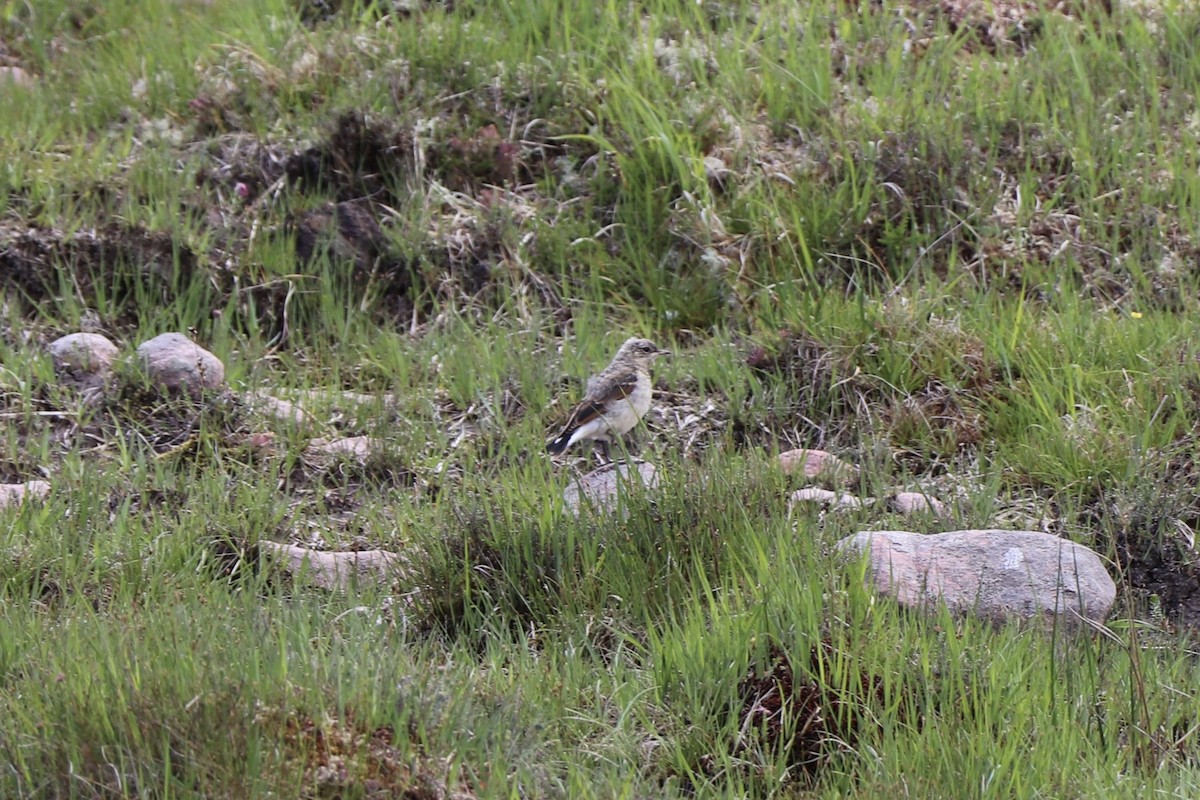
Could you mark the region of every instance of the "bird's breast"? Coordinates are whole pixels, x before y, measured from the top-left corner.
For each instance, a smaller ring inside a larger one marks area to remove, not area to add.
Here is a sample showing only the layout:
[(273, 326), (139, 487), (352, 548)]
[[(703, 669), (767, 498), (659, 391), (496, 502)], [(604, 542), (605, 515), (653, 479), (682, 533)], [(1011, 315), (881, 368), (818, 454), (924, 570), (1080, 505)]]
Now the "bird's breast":
[(647, 376), (643, 375), (638, 378), (633, 391), (628, 397), (628, 401), (634, 412), (639, 419), (646, 414), (650, 407), (652, 396), (652, 385), (650, 380)]
[(650, 407), (652, 396), (652, 384), (647, 376), (639, 376), (632, 392), (620, 401), (611, 404), (607, 412), (603, 415), (608, 428), (619, 435), (623, 434), (631, 430), (646, 413)]

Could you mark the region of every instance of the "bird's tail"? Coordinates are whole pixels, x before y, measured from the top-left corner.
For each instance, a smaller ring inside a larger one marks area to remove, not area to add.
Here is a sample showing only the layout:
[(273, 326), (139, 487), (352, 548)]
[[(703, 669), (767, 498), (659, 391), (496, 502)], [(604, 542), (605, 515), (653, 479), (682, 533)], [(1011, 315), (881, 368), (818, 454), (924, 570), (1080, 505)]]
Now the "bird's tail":
[(552, 455), (557, 455), (562, 453), (570, 443), (571, 437), (577, 430), (572, 428), (565, 431), (546, 445), (547, 452)]

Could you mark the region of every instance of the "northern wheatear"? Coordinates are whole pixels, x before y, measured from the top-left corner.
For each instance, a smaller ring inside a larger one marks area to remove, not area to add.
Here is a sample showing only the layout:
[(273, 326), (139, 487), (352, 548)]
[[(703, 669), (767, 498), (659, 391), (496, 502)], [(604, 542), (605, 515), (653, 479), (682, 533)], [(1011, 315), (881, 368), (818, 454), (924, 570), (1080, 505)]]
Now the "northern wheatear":
[(555, 456), (580, 440), (593, 440), (601, 443), (605, 459), (609, 461), (609, 442), (634, 428), (650, 407), (652, 395), (651, 366), (657, 356), (670, 353), (646, 339), (629, 338), (619, 349), (609, 366), (589, 381), (584, 397), (572, 412), (561, 434), (547, 444), (547, 451)]

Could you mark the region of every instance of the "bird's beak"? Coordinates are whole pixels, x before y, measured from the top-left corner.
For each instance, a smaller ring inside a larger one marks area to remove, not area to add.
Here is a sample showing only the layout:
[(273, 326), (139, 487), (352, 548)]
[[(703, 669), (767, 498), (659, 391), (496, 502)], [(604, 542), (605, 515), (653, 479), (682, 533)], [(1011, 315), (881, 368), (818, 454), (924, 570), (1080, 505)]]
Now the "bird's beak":
[(671, 351), (661, 347), (659, 347), (657, 351), (657, 355), (668, 355), (666, 356), (673, 355)]

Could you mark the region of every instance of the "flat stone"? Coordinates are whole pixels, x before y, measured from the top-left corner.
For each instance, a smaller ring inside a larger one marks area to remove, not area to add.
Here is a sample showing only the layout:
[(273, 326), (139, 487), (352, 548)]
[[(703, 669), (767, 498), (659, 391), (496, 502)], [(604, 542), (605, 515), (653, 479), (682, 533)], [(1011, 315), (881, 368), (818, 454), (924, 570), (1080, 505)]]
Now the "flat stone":
[(10, 85), (28, 89), (34, 87), (34, 80), (32, 75), (24, 69), (18, 66), (0, 66), (0, 89), (3, 89)]
[(890, 596), (906, 607), (926, 609), (943, 601), (953, 612), (973, 615), (998, 623), (1010, 620), (1059, 619), (1066, 623), (1078, 623), (1078, 616), (1100, 623), (1106, 618), (1115, 600), (1116, 588), (1099, 555), (1083, 545), (1042, 532), (987, 529), (957, 531), (926, 535), (902, 531), (864, 531), (839, 541), (838, 550), (848, 553), (868, 552), (867, 586), (880, 594)]
[(824, 481), (839, 485), (844, 485), (856, 481), (859, 473), (858, 467), (837, 457), (826, 451), (801, 448), (783, 452), (778, 456), (780, 466), (786, 475), (801, 474), (806, 478)]
[(380, 404), (386, 407), (392, 407), (397, 400), (393, 394), (369, 394), (347, 390), (323, 389), (298, 389), (296, 390), (285, 390), (290, 394), (296, 396), (300, 402), (307, 404), (327, 404), (337, 408), (351, 408), (357, 406), (369, 406)]
[(316, 460), (328, 460), (340, 457), (349, 457), (363, 463), (374, 453), (379, 449), (378, 442), (374, 438), (366, 436), (358, 436), (329, 440), (321, 438), (313, 439), (305, 449), (304, 454), (308, 458)]
[(909, 516), (927, 514), (931, 514), (938, 517), (948, 517), (948, 510), (944, 503), (933, 497), (920, 492), (899, 492), (888, 499), (888, 507), (894, 512)]
[(196, 398), (206, 391), (220, 390), (224, 385), (224, 365), (216, 356), (193, 342), (182, 334), (173, 332), (159, 335), (143, 343), (137, 348), (137, 352), (151, 380), (169, 391), (187, 394)]
[(117, 346), (104, 336), (96, 333), (80, 332), (66, 335), (53, 341), (48, 347), (56, 377), (64, 384), (84, 388), (101, 387), (110, 374), (119, 353)]
[(810, 505), (820, 505), (827, 508), (846, 509), (854, 509), (861, 508), (864, 504), (863, 500), (851, 494), (811, 487), (794, 491), (789, 500), (789, 506), (809, 504)]
[(263, 541), (259, 543), (260, 552), (271, 553), (289, 574), (305, 577), (315, 585), (330, 590), (347, 588), (355, 581), (385, 584), (404, 576), (405, 559), (397, 553), (378, 549), (355, 551), (321, 551), (289, 544)]
[(312, 421), (318, 417), (338, 419), (360, 420), (374, 415), (376, 406), (389, 409), (396, 405), (396, 396), (391, 394), (370, 394), (341, 390), (305, 389), (282, 389), (264, 390), (247, 393), (243, 399), (252, 410), (282, 422), (299, 424)]
[(253, 392), (245, 395), (244, 400), (250, 409), (281, 422), (299, 424), (307, 421), (309, 416), (299, 404), (264, 392)]
[(578, 516), (586, 505), (600, 511), (611, 512), (617, 510), (623, 494), (632, 489), (635, 482), (647, 489), (654, 489), (658, 484), (657, 469), (646, 461), (636, 461), (631, 465), (624, 462), (607, 465), (581, 476), (564, 489), (563, 498), (565, 506)]
[(43, 499), (50, 493), (51, 486), (47, 481), (36, 480), (18, 484), (0, 484), (0, 509), (18, 505), (28, 500)]

